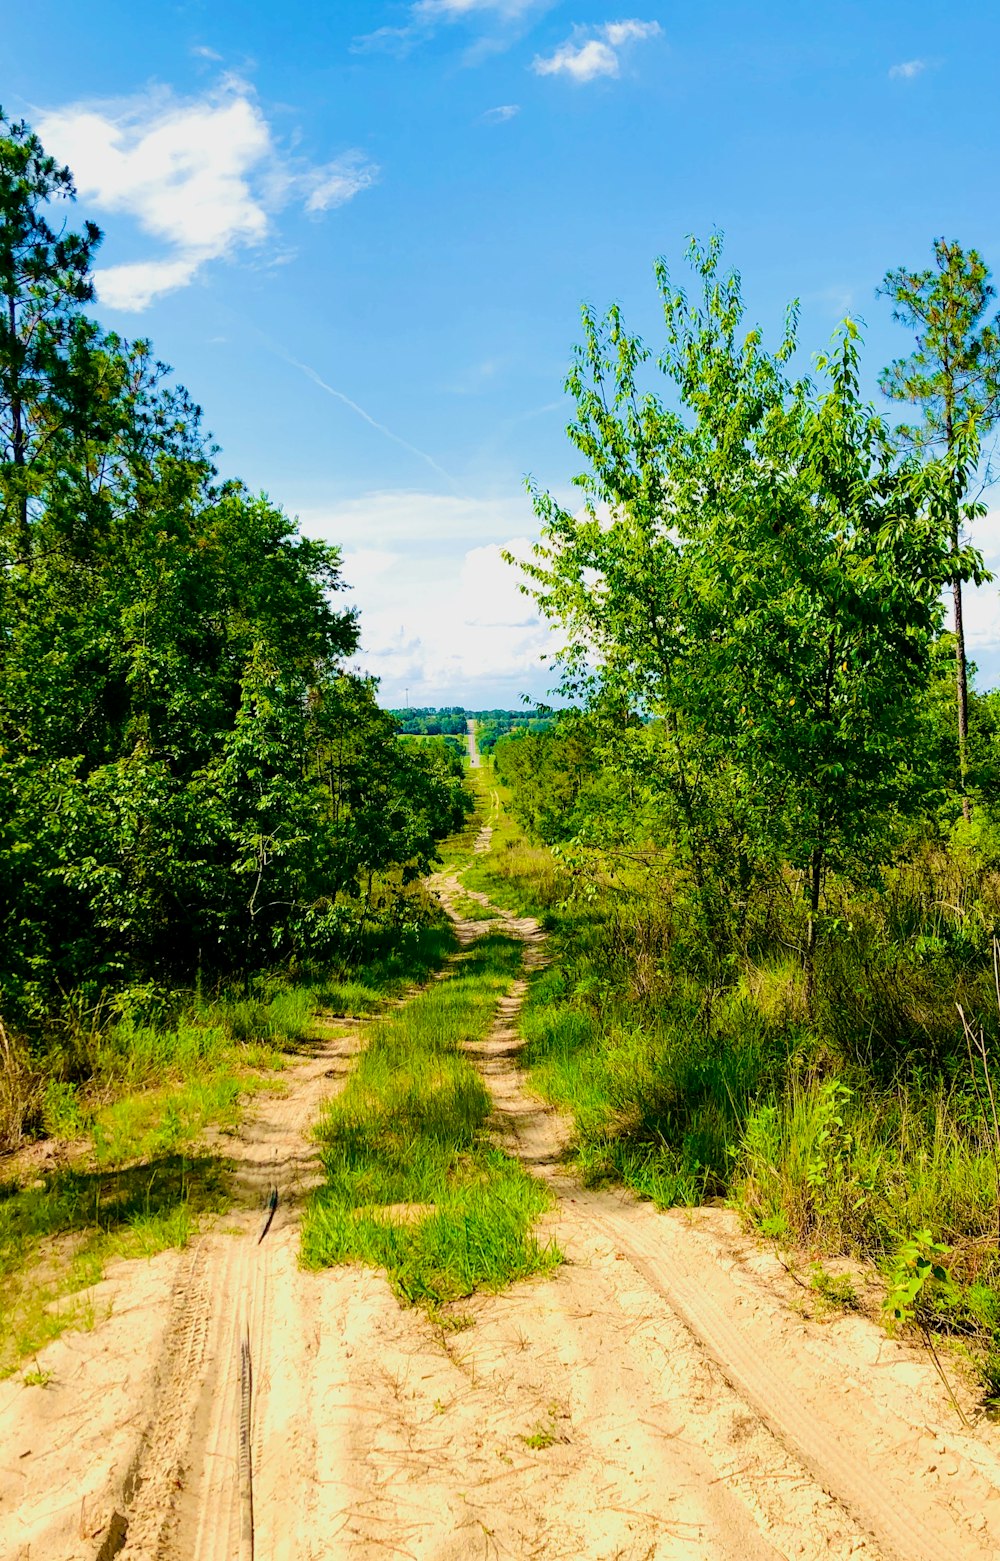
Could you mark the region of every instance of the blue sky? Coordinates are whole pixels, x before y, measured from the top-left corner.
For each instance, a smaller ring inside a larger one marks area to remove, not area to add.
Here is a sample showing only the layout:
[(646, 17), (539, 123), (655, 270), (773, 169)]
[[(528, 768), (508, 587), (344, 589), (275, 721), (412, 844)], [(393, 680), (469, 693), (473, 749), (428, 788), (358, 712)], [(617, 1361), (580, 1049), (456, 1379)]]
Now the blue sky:
[[(804, 346), (817, 351), (846, 311), (865, 318), (870, 375), (908, 344), (873, 291), (889, 265), (926, 263), (934, 235), (954, 237), (1000, 268), (999, 103), (991, 78), (1000, 28), (990, 8), (966, 3), (675, 5), (557, 0), (399, 0), (258, 6), (231, 3), (40, 0), (7, 16), (0, 44), (0, 103), (32, 121), (78, 176), (83, 211), (106, 230), (98, 280), (101, 319), (127, 334), (147, 334), (202, 405), (222, 449), (220, 464), (300, 515), (304, 528), (341, 544), (362, 617), (365, 667), (380, 675), (385, 702), (488, 704), (542, 694), (552, 680), (539, 659), (548, 639), (498, 554), (501, 544), (527, 545), (535, 531), (524, 476), (564, 493), (576, 467), (561, 388), (583, 301), (624, 303), (628, 319), (656, 343), (652, 259), (663, 252), (679, 267), (687, 235), (722, 227), (754, 317), (775, 330), (787, 299), (802, 298)], [(970, 603), (971, 642), (986, 681), (1000, 681), (1000, 615), (995, 584)], [(1000, 567), (1000, 527), (984, 526), (980, 543)]]

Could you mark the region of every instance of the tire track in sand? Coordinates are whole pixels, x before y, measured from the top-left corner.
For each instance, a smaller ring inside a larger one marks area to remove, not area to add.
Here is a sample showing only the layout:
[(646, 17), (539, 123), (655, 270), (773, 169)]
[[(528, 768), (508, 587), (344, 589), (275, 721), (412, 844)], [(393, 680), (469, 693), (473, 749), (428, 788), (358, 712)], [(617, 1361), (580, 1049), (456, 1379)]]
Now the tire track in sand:
[[(250, 1554), (240, 1539), (238, 1459), (241, 1392), (239, 1364), (242, 1332), (248, 1329), (254, 1363), (253, 1460), (260, 1530), (267, 1539), (274, 1484), (288, 1483), (286, 1457), (293, 1450), (296, 1474), (277, 1506), (288, 1522), (289, 1494), (304, 1509), (300, 1485), (314, 1473), (315, 1451), (307, 1404), (293, 1386), (302, 1374), (286, 1341), (309, 1339), (311, 1277), (297, 1270), (298, 1214), (306, 1195), (322, 1178), (317, 1150), (307, 1135), (323, 1100), (342, 1084), (357, 1046), (357, 1032), (323, 1039), (308, 1062), (289, 1070), (286, 1093), (266, 1099), (241, 1138), (230, 1146), (230, 1174), (242, 1211), (226, 1220), (227, 1230), (204, 1234), (191, 1245), (178, 1272), (155, 1400), (138, 1449), (123, 1555), (143, 1561), (227, 1561)], [(277, 1210), (266, 1238), (258, 1243), (262, 1206), (272, 1186), (278, 1188)], [(282, 1554), (280, 1547), (258, 1547), (258, 1554)], [(284, 1370), (275, 1376), (275, 1341)]]

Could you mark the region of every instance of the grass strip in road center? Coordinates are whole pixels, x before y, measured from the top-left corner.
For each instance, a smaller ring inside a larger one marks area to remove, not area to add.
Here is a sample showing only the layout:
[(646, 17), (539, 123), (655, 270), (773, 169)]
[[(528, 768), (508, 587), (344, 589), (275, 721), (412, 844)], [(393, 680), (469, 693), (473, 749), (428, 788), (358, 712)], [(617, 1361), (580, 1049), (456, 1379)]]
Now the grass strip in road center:
[(329, 1103), (317, 1127), (327, 1181), (310, 1200), (303, 1227), (303, 1259), (314, 1268), (355, 1261), (385, 1269), (395, 1291), (404, 1300), (434, 1309), (481, 1288), (496, 1291), (515, 1280), (555, 1267), (562, 1259), (555, 1245), (539, 1243), (531, 1227), (552, 1201), (545, 1187), (491, 1141), (486, 1126), (491, 1109), (490, 1094), (460, 1046), (488, 1034), (500, 998), (520, 971), (521, 948), (517, 940), (493, 934), (482, 938), (457, 964), (453, 976), (434, 983), (403, 1008), (377, 1022), (345, 1091)]

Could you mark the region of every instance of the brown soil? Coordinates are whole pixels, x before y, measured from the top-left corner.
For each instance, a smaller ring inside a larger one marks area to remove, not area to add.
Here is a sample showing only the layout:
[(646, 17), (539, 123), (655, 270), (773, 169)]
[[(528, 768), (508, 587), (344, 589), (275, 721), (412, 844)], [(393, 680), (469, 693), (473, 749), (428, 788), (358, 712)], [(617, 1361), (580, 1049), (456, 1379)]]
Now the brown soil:
[[(253, 1362), (252, 1452), (255, 1556), (273, 1561), (400, 1557), (439, 1561), (484, 1557), (641, 1561), (773, 1561), (783, 1557), (979, 1561), (1000, 1551), (1000, 1438), (987, 1423), (962, 1432), (929, 1359), (857, 1315), (818, 1321), (795, 1309), (801, 1295), (783, 1267), (720, 1208), (662, 1214), (619, 1193), (584, 1189), (565, 1167), (568, 1125), (526, 1089), (514, 1023), (525, 985), (520, 982), (501, 1005), (491, 1036), (472, 1050), (494, 1094), (497, 1135), (553, 1188), (556, 1206), (544, 1225), (568, 1259), (554, 1275), (471, 1301), (450, 1332), (396, 1303), (381, 1275), (349, 1268), (309, 1274), (297, 1268), (298, 1208), (318, 1172), (307, 1131), (322, 1101), (345, 1077), (357, 1036), (324, 1038), (232, 1151), (234, 1184), (244, 1208), (181, 1252), (119, 1266), (94, 1293), (101, 1320), (90, 1333), (67, 1334), (39, 1357), (54, 1378), (45, 1389), (9, 1382), (0, 1393), (0, 1556), (35, 1561), (109, 1561), (114, 1554), (151, 1561), (249, 1561), (240, 1532), (240, 1334), (248, 1328)], [(532, 920), (503, 916), (501, 926), (523, 940), (527, 969), (545, 959), (541, 932)], [(261, 1242), (262, 1205), (272, 1184), (280, 1191), (274, 1222)], [(445, 874), (434, 885), (446, 903), (464, 889)], [(464, 945), (490, 927), (457, 919)]]

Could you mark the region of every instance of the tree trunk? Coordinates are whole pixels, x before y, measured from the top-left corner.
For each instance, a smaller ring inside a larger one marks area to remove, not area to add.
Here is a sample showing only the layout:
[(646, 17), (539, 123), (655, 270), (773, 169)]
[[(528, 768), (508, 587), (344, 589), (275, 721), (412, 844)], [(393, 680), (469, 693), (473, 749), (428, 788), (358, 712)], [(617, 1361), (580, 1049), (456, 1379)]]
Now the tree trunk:
[[(968, 698), (966, 650), (965, 645), (961, 580), (956, 572), (952, 580), (954, 612), (959, 768), (959, 784), (963, 817), (967, 822), (971, 817), (971, 802), (968, 793)], [(953, 530), (952, 551), (954, 556), (958, 549), (957, 527)]]
[[(956, 492), (951, 523), (952, 586), (954, 609), (959, 772), (959, 788), (963, 817), (967, 822), (971, 817), (971, 804), (967, 788), (968, 766), (968, 701), (967, 672), (961, 580), (957, 563), (960, 541), (957, 496)], [(951, 366), (947, 355), (944, 360), (944, 369), (948, 382), (945, 394), (945, 429), (947, 450), (950, 463), (955, 448), (954, 409), (955, 394), (951, 376)]]
[(821, 888), (824, 852), (822, 847), (816, 846), (812, 851), (807, 875), (808, 901), (809, 908), (805, 957), (806, 993), (807, 1006), (811, 1016), (813, 1011), (815, 992), (815, 958), (818, 931), (817, 927)]
[(18, 350), (16, 300), (11, 296), (7, 299), (11, 361), (10, 402), (12, 425), (12, 451), (13, 463), (17, 471), (18, 491), (16, 495), (18, 547), (22, 560), (27, 565), (30, 561), (31, 540), (28, 519), (28, 503), (25, 483), (26, 445), (20, 377), (20, 366), (17, 361)]

